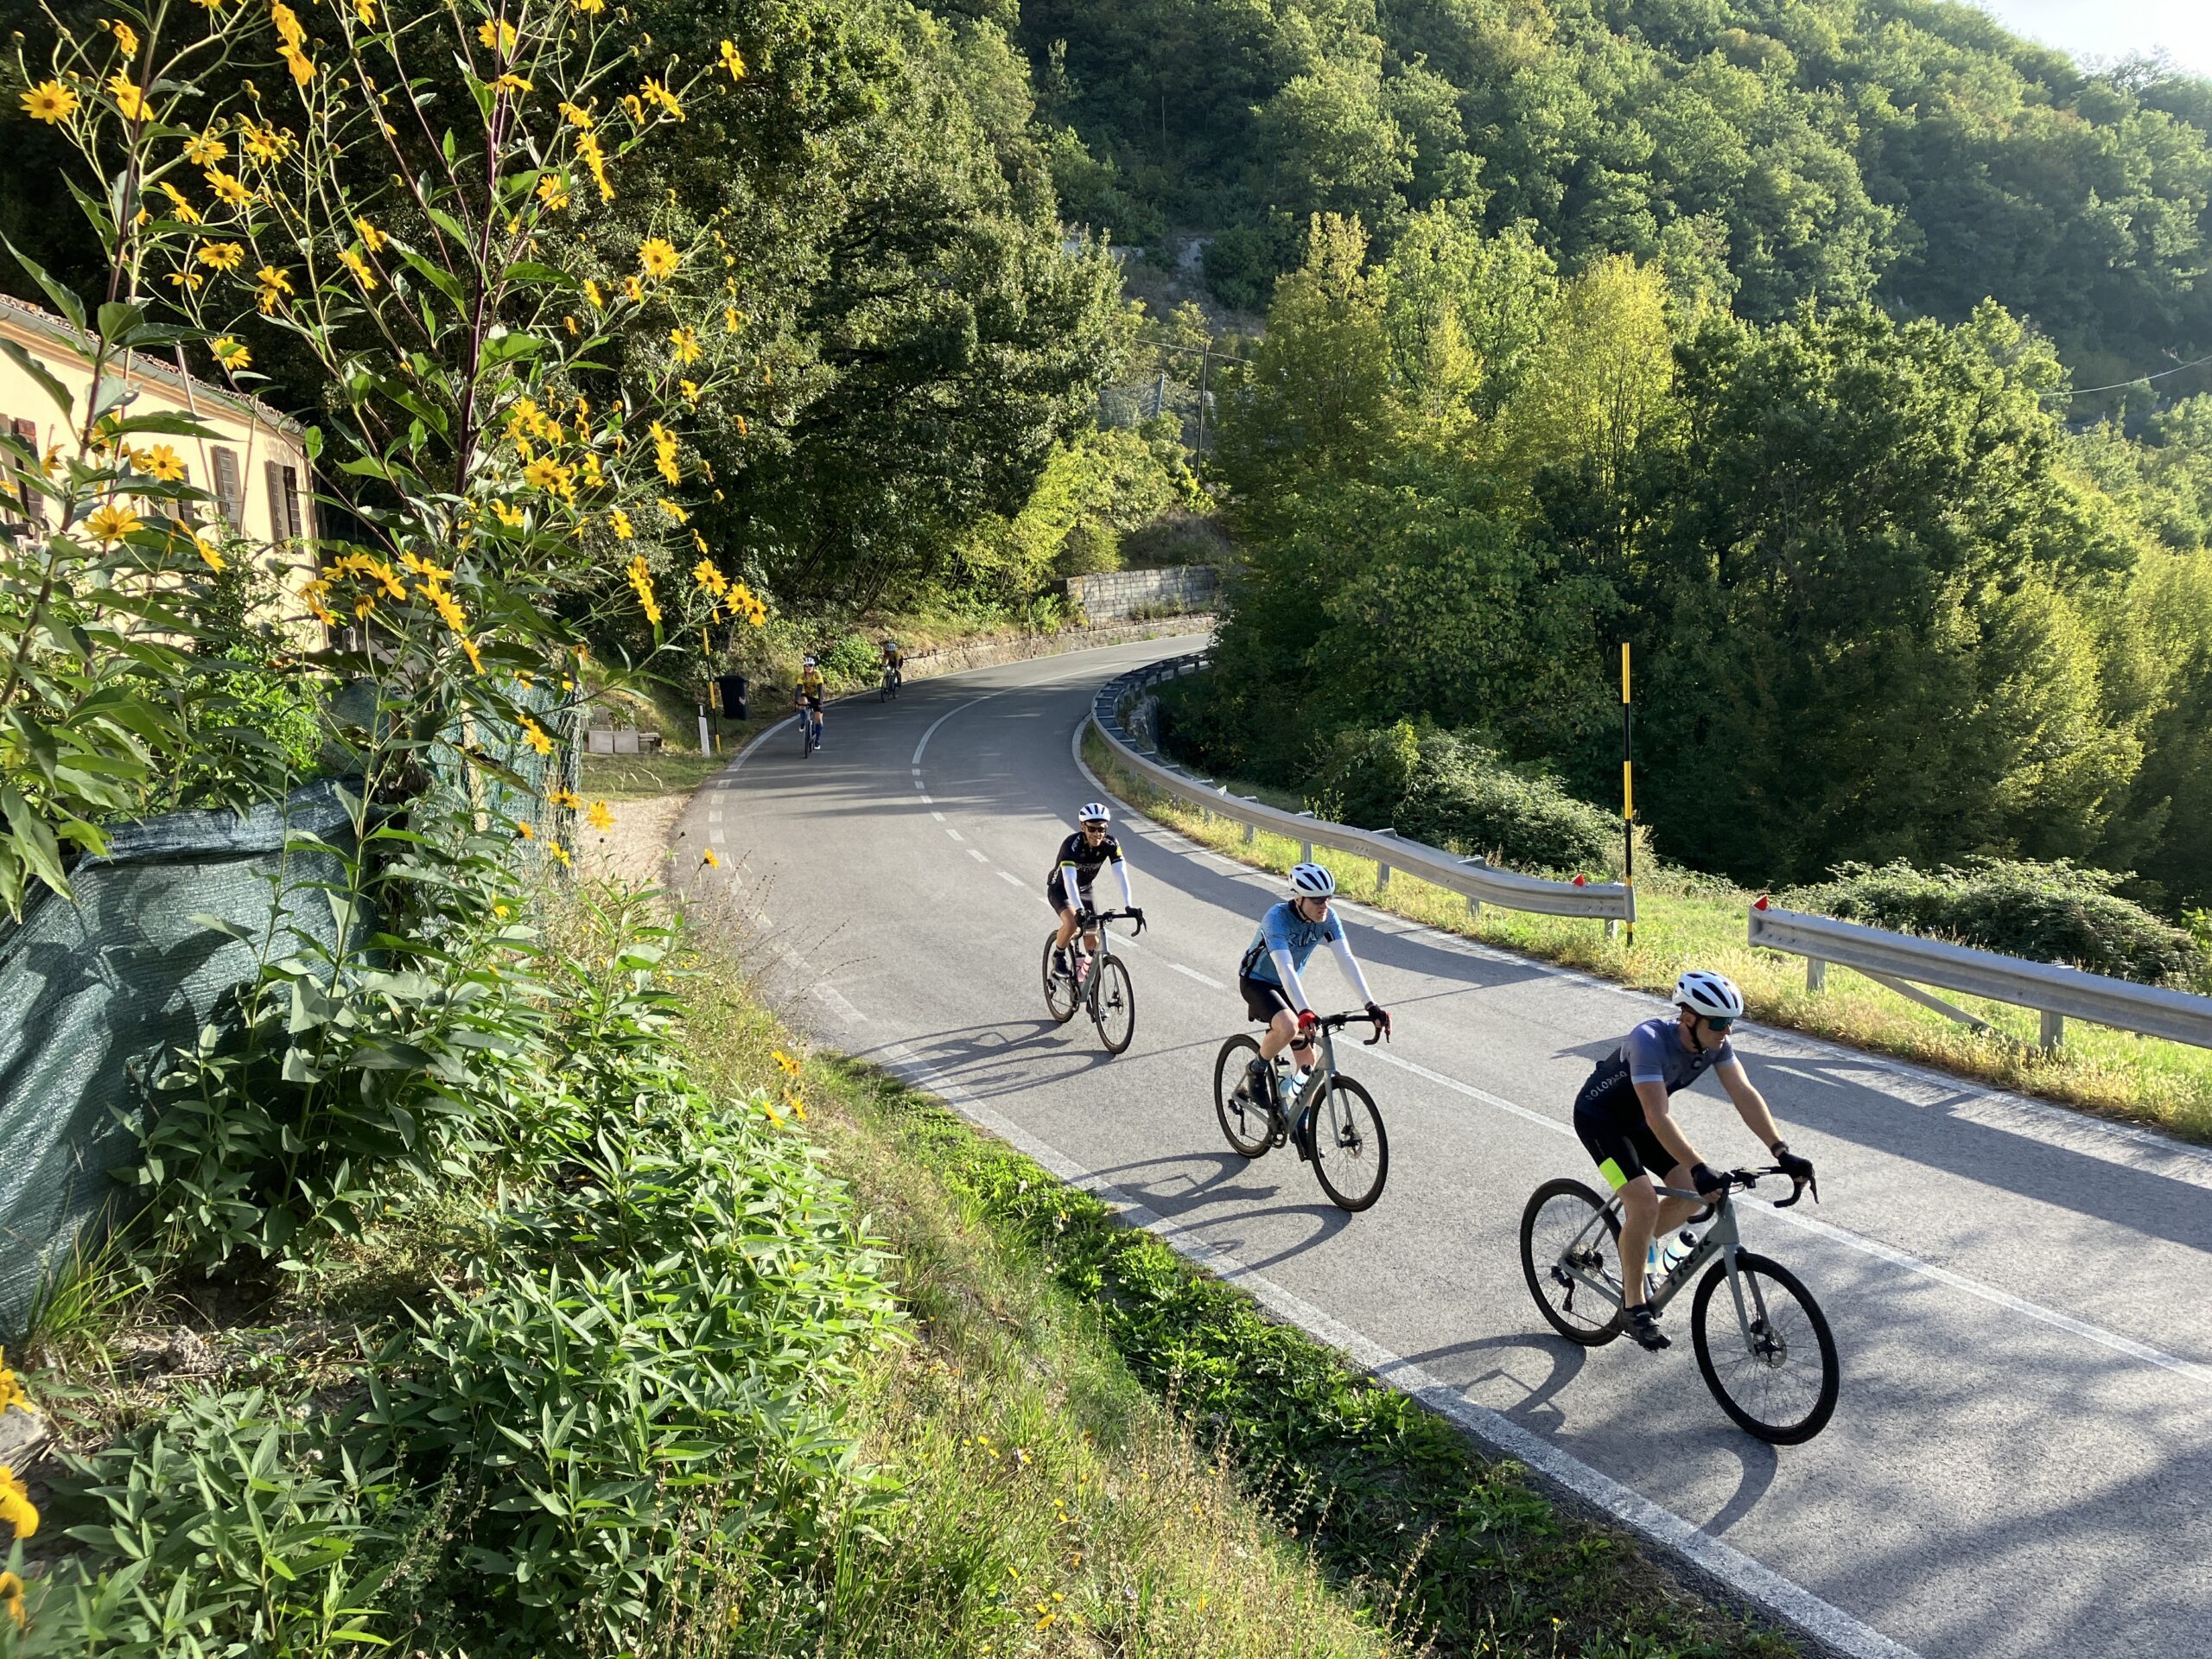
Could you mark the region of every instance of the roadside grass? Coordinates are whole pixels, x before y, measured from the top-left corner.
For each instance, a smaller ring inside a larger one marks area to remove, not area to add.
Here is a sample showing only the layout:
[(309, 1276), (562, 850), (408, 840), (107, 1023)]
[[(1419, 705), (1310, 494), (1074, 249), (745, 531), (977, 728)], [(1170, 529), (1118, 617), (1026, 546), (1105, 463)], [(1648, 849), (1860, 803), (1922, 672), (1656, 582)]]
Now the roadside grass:
[[(915, 1341), (878, 1370), (866, 1395), (866, 1452), (906, 1482), (906, 1501), (883, 1544), (833, 1573), (866, 1586), (838, 1615), (867, 1639), (836, 1651), (911, 1654), (1389, 1654), (1758, 1656), (1795, 1652), (1789, 1642), (1688, 1594), (1624, 1535), (1564, 1512), (1530, 1486), (1518, 1465), (1487, 1462), (1457, 1429), (1177, 1256), (1171, 1248), (895, 1078), (836, 1055), (816, 1053), (791, 1083), (828, 1166), (852, 1185), (893, 1255)], [(775, 1052), (798, 1046), (728, 968), (707, 962), (691, 989), (688, 1047), (721, 1093), (782, 1080)]]
[[(1831, 965), (1822, 990), (1808, 991), (1802, 959), (1748, 946), (1745, 912), (1757, 893), (1668, 868), (1638, 881), (1636, 942), (1605, 938), (1601, 923), (1485, 908), (1475, 918), (1462, 896), (1398, 872), (1380, 889), (1374, 862), (1317, 848), (1345, 897), (1403, 918), (1663, 995), (1688, 965), (1720, 969), (1742, 986), (1754, 1020), (1960, 1074), (1980, 1082), (2154, 1128), (2196, 1142), (2212, 1143), (2212, 1052), (2069, 1020), (2062, 1046), (2048, 1053), (2037, 1046), (2038, 1015), (2010, 1005), (1947, 993), (1949, 1000), (1988, 1022), (1999, 1034), (1986, 1035), (1923, 1008), (1851, 970)], [(1302, 855), (1300, 842), (1262, 831), (1246, 844), (1244, 827), (1158, 791), (1120, 765), (1094, 728), (1084, 729), (1083, 759), (1114, 793), (1141, 812), (1204, 846), (1257, 868), (1285, 872)], [(1237, 794), (1266, 794), (1232, 780)]]

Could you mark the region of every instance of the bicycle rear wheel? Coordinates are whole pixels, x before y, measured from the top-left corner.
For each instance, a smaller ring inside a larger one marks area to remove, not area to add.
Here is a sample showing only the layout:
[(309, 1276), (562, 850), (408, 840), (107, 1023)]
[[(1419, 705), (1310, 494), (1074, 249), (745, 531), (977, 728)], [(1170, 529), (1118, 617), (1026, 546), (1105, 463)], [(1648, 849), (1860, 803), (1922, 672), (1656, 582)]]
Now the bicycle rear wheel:
[(1123, 963), (1118, 958), (1106, 957), (1094, 963), (1093, 982), (1089, 990), (1090, 1013), (1103, 1044), (1110, 1054), (1118, 1055), (1126, 1051), (1134, 1037), (1136, 1008), (1132, 981)]
[(1080, 994), (1072, 979), (1058, 971), (1056, 965), (1057, 932), (1048, 932), (1043, 953), (1042, 976), (1046, 1004), (1056, 1024), (1065, 1024), (1074, 1015), (1080, 1001)]
[(1362, 1212), (1377, 1202), (1388, 1178), (1389, 1150), (1385, 1128), (1370, 1095), (1357, 1083), (1339, 1074), (1331, 1078), (1327, 1092), (1313, 1107), (1312, 1128), (1314, 1168), (1320, 1185), (1333, 1203), (1347, 1211)]
[[(1621, 1335), (1623, 1318), (1618, 1266), (1618, 1218), (1605, 1214), (1604, 1226), (1592, 1228), (1592, 1224), (1605, 1209), (1605, 1202), (1580, 1182), (1563, 1178), (1540, 1185), (1525, 1205), (1520, 1230), (1521, 1254), (1526, 1283), (1548, 1323), (1563, 1337), (1586, 1346), (1603, 1345)], [(1570, 1268), (1603, 1284), (1608, 1294), (1602, 1295), (1569, 1272)]]
[(1231, 1147), (1248, 1160), (1265, 1154), (1273, 1144), (1274, 1118), (1266, 1103), (1251, 1096), (1248, 1073), (1250, 1062), (1259, 1056), (1259, 1043), (1249, 1034), (1239, 1034), (1226, 1040), (1218, 1052), (1214, 1071), (1214, 1096), (1218, 1122)]
[(1742, 1318), (1738, 1319), (1735, 1297), (1726, 1297), (1717, 1317), (1711, 1313), (1715, 1296), (1728, 1282), (1726, 1258), (1715, 1263), (1698, 1287), (1692, 1313), (1693, 1342), (1700, 1371), (1725, 1412), (1745, 1431), (1770, 1444), (1794, 1445), (1813, 1439), (1830, 1420), (1840, 1391), (1840, 1363), (1833, 1337), (1824, 1316), (1808, 1291), (1787, 1268), (1763, 1255), (1738, 1250), (1735, 1259), (1743, 1294)]

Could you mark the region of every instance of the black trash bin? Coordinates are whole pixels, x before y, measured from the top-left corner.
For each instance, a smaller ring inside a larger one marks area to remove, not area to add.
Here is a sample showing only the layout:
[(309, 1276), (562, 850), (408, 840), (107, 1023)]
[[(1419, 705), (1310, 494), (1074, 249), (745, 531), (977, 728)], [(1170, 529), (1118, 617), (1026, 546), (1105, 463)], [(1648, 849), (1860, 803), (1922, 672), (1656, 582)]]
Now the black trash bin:
[(741, 674), (726, 674), (716, 677), (715, 685), (721, 714), (727, 719), (741, 721), (748, 718), (748, 679)]

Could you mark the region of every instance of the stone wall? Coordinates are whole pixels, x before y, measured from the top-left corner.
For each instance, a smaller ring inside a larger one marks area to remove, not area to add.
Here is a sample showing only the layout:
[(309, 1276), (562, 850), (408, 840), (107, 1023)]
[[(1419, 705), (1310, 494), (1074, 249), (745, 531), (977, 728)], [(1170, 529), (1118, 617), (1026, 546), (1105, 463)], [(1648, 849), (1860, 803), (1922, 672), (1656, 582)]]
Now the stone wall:
[(1160, 613), (1197, 612), (1212, 608), (1218, 594), (1218, 574), (1211, 566), (1187, 565), (1160, 569), (1124, 570), (1065, 579), (1067, 594), (1093, 624), (1141, 613)]

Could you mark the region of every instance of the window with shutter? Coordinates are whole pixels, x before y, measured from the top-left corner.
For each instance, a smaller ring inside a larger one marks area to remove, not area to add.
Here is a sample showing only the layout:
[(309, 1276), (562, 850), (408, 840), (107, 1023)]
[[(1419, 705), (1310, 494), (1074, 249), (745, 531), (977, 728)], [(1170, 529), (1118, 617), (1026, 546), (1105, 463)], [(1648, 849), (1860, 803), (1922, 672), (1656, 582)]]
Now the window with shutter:
[(242, 473), (236, 451), (218, 445), (210, 450), (213, 475), (213, 486), (218, 513), (233, 532), (241, 531), (244, 526), (245, 493)]
[(300, 475), (295, 468), (287, 467), (283, 469), (283, 497), (286, 509), (287, 535), (296, 541), (304, 537), (307, 533), (303, 497), (300, 486)]
[(265, 480), (269, 493), (271, 540), (296, 539), (302, 533), (297, 493), (297, 475), (295, 470), (272, 460), (265, 462)]

